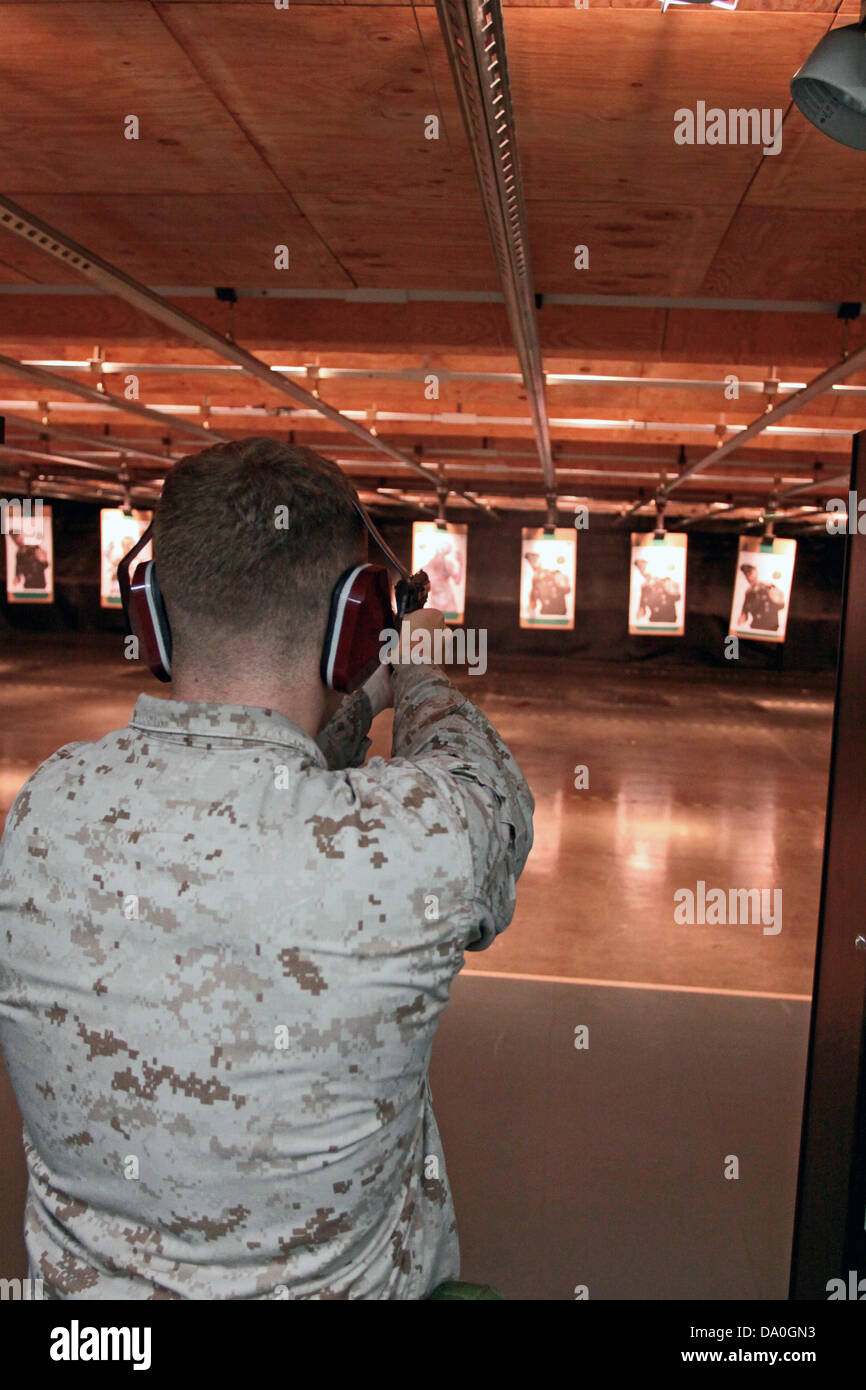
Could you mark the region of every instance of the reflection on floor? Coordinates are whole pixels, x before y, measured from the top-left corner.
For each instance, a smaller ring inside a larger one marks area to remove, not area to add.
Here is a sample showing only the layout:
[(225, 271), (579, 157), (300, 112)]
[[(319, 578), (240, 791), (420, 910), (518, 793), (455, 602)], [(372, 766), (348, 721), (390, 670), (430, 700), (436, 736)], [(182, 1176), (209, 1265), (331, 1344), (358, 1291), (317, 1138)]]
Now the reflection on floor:
[[(830, 679), (747, 672), (676, 669), (665, 673), (645, 666), (587, 668), (573, 662), (509, 658), (483, 677), (462, 677), (459, 685), (491, 718), (515, 754), (536, 797), (535, 844), (519, 885), (517, 912), (509, 930), (486, 955), (467, 959), (467, 968), (571, 978), (642, 982), (804, 995), (811, 991), (827, 790), (833, 691)], [(699, 880), (709, 889), (782, 889), (782, 931), (765, 934), (761, 924), (676, 926), (674, 892), (695, 890)], [(388, 733), (384, 715), (372, 752), (388, 754)]]
[[(511, 1297), (568, 1298), (584, 1283), (593, 1297), (784, 1297), (818, 900), (832, 705), (830, 678), (626, 666), (592, 668), (570, 660), (507, 658), (481, 678), (458, 674), (457, 683), (493, 719), (523, 768), (536, 798), (536, 843), (519, 887), (515, 921), (489, 952), (469, 957), (436, 1043), (432, 1078), (460, 1220), (466, 1277), (498, 1282)], [(24, 639), (0, 658), (0, 817), (33, 767), (66, 741), (96, 738), (126, 722), (139, 690), (168, 693), (119, 658), (117, 640)], [(676, 925), (674, 893), (701, 882), (709, 889), (782, 889), (782, 931), (769, 933), (760, 925)], [(0, 1154), (7, 1221), (0, 1233), (0, 1275), (15, 1273), (20, 1204), (13, 1196), (19, 1159)], [(390, 715), (375, 726), (373, 754), (389, 753)], [(590, 1048), (574, 1048), (574, 1028), (589, 1025)], [(722, 1176), (727, 1154), (740, 1159), (739, 1179)]]

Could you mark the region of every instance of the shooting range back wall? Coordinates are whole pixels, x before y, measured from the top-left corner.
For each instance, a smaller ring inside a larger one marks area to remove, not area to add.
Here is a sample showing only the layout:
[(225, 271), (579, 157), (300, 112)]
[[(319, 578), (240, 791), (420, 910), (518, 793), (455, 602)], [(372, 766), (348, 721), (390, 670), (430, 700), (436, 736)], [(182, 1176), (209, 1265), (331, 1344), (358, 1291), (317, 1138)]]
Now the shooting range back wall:
[[(538, 514), (511, 514), (496, 522), (480, 516), (470, 520), (466, 625), (488, 630), (488, 661), (494, 661), (496, 653), (563, 655), (589, 660), (727, 665), (724, 654), (737, 554), (737, 532), (717, 527), (690, 531), (687, 582), (686, 628), (683, 638), (630, 637), (627, 632), (631, 526), (606, 517), (591, 517), (588, 530), (578, 532), (576, 617), (574, 632), (521, 630), (518, 625), (521, 526), (538, 526)], [(1, 606), (0, 619), (6, 645), (17, 631), (122, 632), (122, 618), (117, 612), (100, 609), (98, 579), (99, 509), (87, 503), (53, 501), (56, 599), (53, 606)], [(833, 669), (836, 660), (844, 539), (820, 534), (799, 537), (787, 638), (784, 646), (745, 640), (740, 643), (740, 666), (793, 670)], [(410, 522), (384, 519), (379, 523), (383, 534), (406, 564), (410, 558)], [(780, 535), (797, 533), (780, 526)]]

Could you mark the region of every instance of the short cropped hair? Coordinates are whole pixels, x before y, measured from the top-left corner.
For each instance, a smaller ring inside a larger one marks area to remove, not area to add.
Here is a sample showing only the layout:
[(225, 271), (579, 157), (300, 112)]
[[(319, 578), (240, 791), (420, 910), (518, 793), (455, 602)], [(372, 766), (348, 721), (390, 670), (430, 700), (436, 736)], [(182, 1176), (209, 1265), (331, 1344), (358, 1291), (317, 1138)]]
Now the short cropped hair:
[(271, 643), (278, 659), (307, 652), (323, 644), (332, 590), (339, 576), (363, 557), (366, 531), (354, 503), (357, 493), (336, 464), (311, 450), (260, 436), (217, 445), (181, 459), (167, 476), (154, 518), (154, 559), (176, 645), (179, 639), (186, 656), (194, 656), (196, 645), (213, 639), (214, 633), (259, 636)]

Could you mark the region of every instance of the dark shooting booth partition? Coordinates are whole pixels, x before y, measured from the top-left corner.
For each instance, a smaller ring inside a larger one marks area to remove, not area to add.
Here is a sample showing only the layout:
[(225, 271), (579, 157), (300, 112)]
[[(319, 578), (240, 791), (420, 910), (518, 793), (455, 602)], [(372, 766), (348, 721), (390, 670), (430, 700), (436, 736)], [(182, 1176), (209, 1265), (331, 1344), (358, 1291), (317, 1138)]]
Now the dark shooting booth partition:
[(848, 534), (839, 542), (847, 545), (825, 837), (822, 887), (794, 1238), (790, 1295), (796, 1300), (827, 1300), (830, 1296), (866, 1299), (866, 988), (866, 534), (857, 533), (858, 520), (866, 532), (866, 512), (859, 518), (855, 499), (866, 498), (866, 430), (855, 437), (850, 488)]

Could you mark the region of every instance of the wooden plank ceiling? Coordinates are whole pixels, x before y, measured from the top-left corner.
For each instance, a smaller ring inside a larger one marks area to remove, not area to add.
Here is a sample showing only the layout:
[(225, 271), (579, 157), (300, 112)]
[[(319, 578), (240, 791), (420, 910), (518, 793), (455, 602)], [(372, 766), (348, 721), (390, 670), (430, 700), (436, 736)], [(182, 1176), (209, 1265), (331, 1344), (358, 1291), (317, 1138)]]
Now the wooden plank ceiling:
[[(309, 370), (301, 384), (496, 506), (541, 504), (543, 486), (518, 369), (436, 10), (431, 3), (299, 0), (278, 11), (271, 0), (6, 0), (1, 32), (0, 192), (132, 276), (163, 291), (194, 315), (274, 364)], [(833, 306), (866, 298), (866, 156), (833, 143), (805, 122), (790, 102), (789, 78), (831, 26), (857, 20), (855, 0), (742, 0), (735, 13), (703, 6), (662, 9), (659, 0), (507, 3), (504, 24), (524, 187), (558, 486), (562, 495), (619, 504), (652, 494), (661, 470), (700, 457), (767, 406), (763, 382), (803, 383), (866, 339), (863, 319), (842, 323)], [(116, 299), (84, 292), (70, 271), (7, 232), (0, 232), (0, 352), (96, 385), (101, 357), (107, 392), (121, 396), (126, 372), (138, 375), (141, 402), (210, 421), (223, 434), (280, 432), (330, 451), (363, 487), (406, 488), (410, 498), (432, 500), (422, 480), (202, 351)], [(844, 468), (852, 433), (866, 425), (866, 390), (828, 393), (749, 445), (675, 492), (670, 508), (731, 499), (761, 505), (778, 477), (784, 486)], [(52, 426), (126, 441), (176, 458), (190, 442), (180, 433), (30, 383), (0, 367), (0, 413), (44, 421), (44, 438), (9, 422), (6, 444), (93, 460), (89, 447), (51, 437)], [(782, 152), (766, 156), (756, 145), (677, 145), (673, 112), (706, 105), (783, 110)], [(27, 470), (92, 495), (100, 476), (6, 453), (0, 472), (7, 493)], [(633, 303), (634, 298), (800, 303), (786, 310)], [(139, 501), (151, 493), (165, 469), (144, 459), (127, 461)], [(109, 494), (121, 460), (111, 458), (101, 481)], [(240, 292), (233, 307), (215, 299), (217, 285)], [(139, 120), (139, 139), (123, 138), (128, 115)], [(289, 269), (274, 267), (279, 244), (289, 247)], [(556, 296), (599, 296), (595, 304), (558, 302)], [(440, 138), (425, 139), (425, 120), (436, 115)], [(589, 249), (589, 267), (573, 266), (578, 244)], [(725, 398), (732, 373), (741, 380), (739, 399)], [(555, 374), (614, 378), (560, 383)], [(328, 377), (327, 368), (367, 373)]]

